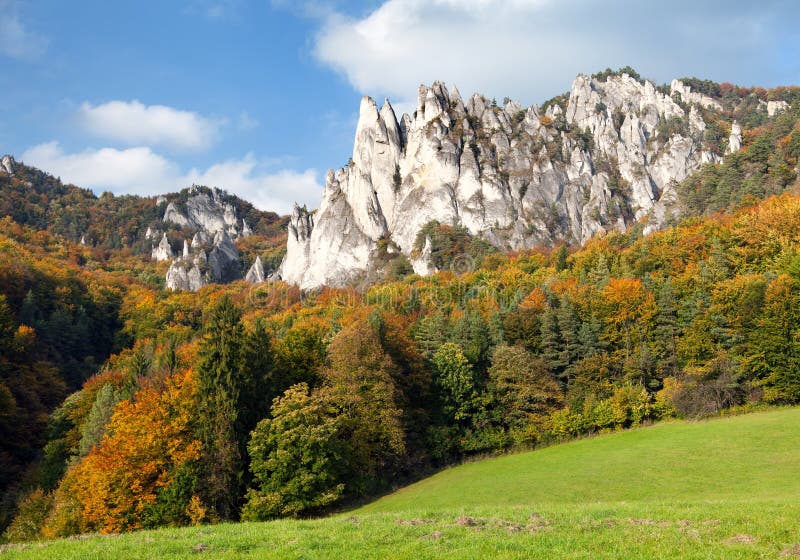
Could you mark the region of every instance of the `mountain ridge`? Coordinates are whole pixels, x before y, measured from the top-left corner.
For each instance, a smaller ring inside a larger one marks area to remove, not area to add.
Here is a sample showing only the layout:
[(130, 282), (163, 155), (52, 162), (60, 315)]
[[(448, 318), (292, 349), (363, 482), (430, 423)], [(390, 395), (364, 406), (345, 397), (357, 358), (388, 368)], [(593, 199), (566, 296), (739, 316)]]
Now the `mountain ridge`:
[[(541, 245), (583, 243), (597, 233), (623, 230), (640, 221), (649, 232), (683, 216), (675, 186), (707, 163), (720, 163), (726, 153), (736, 153), (742, 146), (742, 130), (735, 110), (724, 112), (723, 101), (706, 94), (707, 81), (674, 79), (669, 87), (657, 86), (628, 69), (577, 76), (568, 95), (526, 109), (508, 98), (502, 107), (476, 93), (464, 102), (456, 87), (451, 92), (440, 82), (420, 87), (416, 112), (398, 119), (388, 99), (380, 108), (371, 97), (362, 98), (352, 157), (347, 166), (328, 173), (320, 207), (315, 213), (296, 205), (290, 220), (286, 255), (277, 276), (304, 289), (326, 286), (343, 286), (375, 274), (381, 248), (389, 247), (394, 257), (407, 259), (415, 272), (425, 275), (435, 270), (428, 257), (429, 239), (418, 239), (419, 232), (429, 223), (459, 226), (501, 250), (519, 250)], [(789, 108), (786, 100), (759, 100), (752, 109), (771, 119)]]

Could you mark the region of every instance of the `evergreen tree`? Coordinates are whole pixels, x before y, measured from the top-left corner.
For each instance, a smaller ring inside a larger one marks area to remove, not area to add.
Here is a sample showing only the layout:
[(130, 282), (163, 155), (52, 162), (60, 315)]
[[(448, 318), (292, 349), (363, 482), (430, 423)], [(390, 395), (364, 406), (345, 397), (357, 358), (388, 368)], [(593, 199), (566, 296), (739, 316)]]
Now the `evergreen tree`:
[(667, 278), (659, 291), (657, 303), (658, 309), (654, 331), (654, 353), (658, 363), (659, 374), (661, 378), (674, 375), (677, 371), (677, 346), (678, 326), (677, 303), (672, 285), (671, 279)]
[(425, 358), (430, 358), (447, 339), (448, 325), (443, 315), (439, 312), (435, 312), (420, 319), (415, 327), (413, 336)]
[(489, 350), (491, 345), (490, 332), (478, 311), (470, 311), (457, 321), (454, 326), (451, 341), (456, 343), (462, 348), (464, 355), (475, 368), (477, 372), (485, 373), (489, 360)]
[(556, 312), (556, 316), (560, 337), (562, 343), (558, 361), (564, 367), (561, 379), (562, 386), (568, 385), (570, 376), (570, 366), (576, 362), (581, 356), (581, 345), (579, 337), (579, 319), (573, 305), (566, 294), (561, 297), (559, 307)]
[(494, 409), (496, 418), (504, 429), (511, 431), (513, 439), (520, 443), (528, 444), (535, 443), (545, 429), (549, 414), (562, 406), (563, 395), (558, 385), (550, 373), (546, 363), (519, 346), (500, 346), (495, 350), (489, 373), (489, 398)]
[(564, 372), (568, 363), (563, 361), (565, 355), (563, 351), (563, 346), (558, 325), (558, 318), (556, 310), (549, 306), (542, 315), (540, 325), (541, 355), (550, 369), (559, 381), (563, 383), (564, 379)]
[(593, 313), (588, 319), (580, 324), (578, 335), (579, 349), (578, 353), (581, 358), (591, 357), (602, 351), (605, 346), (601, 338), (602, 328), (602, 322)]
[(240, 423), (238, 405), (242, 396), (242, 352), (244, 341), (244, 331), (240, 321), (240, 312), (226, 296), (210, 312), (197, 366), (199, 407), (197, 425), (199, 438), (203, 446), (203, 457), (202, 464), (204, 479), (202, 487), (207, 504), (215, 515), (223, 519), (235, 519), (242, 493), (243, 459), (239, 444), (243, 436), (236, 431)]

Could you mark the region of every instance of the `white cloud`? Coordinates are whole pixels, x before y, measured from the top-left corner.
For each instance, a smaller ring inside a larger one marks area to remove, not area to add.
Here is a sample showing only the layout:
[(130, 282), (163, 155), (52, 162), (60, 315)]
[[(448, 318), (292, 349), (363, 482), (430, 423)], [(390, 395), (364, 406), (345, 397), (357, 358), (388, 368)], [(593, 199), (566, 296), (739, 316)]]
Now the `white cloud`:
[(22, 160), (27, 164), (32, 165), (62, 178), (66, 182), (97, 191), (107, 190), (117, 193), (128, 193), (148, 195), (177, 189), (180, 170), (176, 164), (144, 147), (137, 147), (121, 150), (112, 148), (90, 149), (75, 153), (66, 153), (58, 142), (50, 142), (33, 147), (22, 154)]
[(55, 141), (33, 147), (22, 154), (22, 161), (60, 177), (65, 181), (99, 192), (108, 190), (117, 194), (130, 193), (145, 196), (177, 191), (194, 183), (223, 188), (254, 204), (258, 208), (285, 214), (290, 212), (295, 201), (314, 207), (318, 204), (322, 189), (315, 170), (310, 169), (300, 172), (289, 169), (272, 169), (273, 160), (260, 160), (250, 154), (240, 159), (231, 159), (212, 165), (204, 170), (192, 169), (184, 174), (178, 164), (144, 147), (137, 147), (121, 150), (111, 148), (91, 149), (69, 154)]
[(192, 169), (186, 177), (186, 182), (221, 187), (253, 203), (257, 208), (274, 211), (283, 214), (290, 213), (294, 202), (314, 207), (318, 205), (322, 190), (315, 170), (309, 169), (302, 172), (286, 169), (272, 171), (250, 153), (242, 159), (234, 159), (215, 164), (204, 171)]
[(28, 61), (41, 57), (47, 49), (48, 42), (46, 38), (38, 34), (29, 31), (21, 21), (16, 13), (17, 3), (12, 0), (0, 0), (0, 49), (0, 54), (11, 58)]
[(78, 112), (78, 119), (81, 126), (90, 133), (99, 137), (123, 142), (130, 145), (142, 144), (160, 145), (179, 150), (199, 150), (206, 149), (216, 141), (219, 130), (225, 121), (207, 118), (199, 114), (162, 105), (145, 105), (137, 100), (129, 101), (113, 101), (94, 106), (86, 102), (82, 104)]
[(526, 103), (539, 102), (568, 89), (575, 75), (630, 64), (642, 74), (662, 82), (692, 74), (705, 78), (747, 82), (774, 80), (775, 56), (770, 56), (783, 37), (785, 43), (797, 45), (796, 32), (790, 28), (800, 15), (800, 4), (769, 0), (763, 2), (674, 0), (668, 3), (644, 2), (637, 0), (387, 0), (365, 17), (352, 18), (337, 12), (320, 17), (322, 24), (314, 44), (315, 57), (344, 75), (357, 91), (375, 96), (389, 95), (404, 100), (415, 98), (417, 85), (438, 80), (457, 85), (464, 96), (477, 91), (499, 99), (507, 95)]

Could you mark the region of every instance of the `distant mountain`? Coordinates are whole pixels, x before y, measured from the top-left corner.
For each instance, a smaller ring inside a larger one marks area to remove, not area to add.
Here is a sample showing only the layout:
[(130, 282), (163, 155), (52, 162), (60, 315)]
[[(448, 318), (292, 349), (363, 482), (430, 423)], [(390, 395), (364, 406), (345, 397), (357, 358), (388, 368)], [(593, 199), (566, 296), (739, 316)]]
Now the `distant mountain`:
[(307, 288), (344, 285), (356, 280), (384, 275), (388, 265), (426, 275), (441, 265), (434, 256), (441, 227), (456, 228), (459, 235), (478, 238), (501, 250), (582, 243), (598, 233), (623, 230), (640, 221), (649, 232), (687, 214), (677, 186), (705, 164), (718, 164), (741, 148), (750, 130), (769, 123), (785, 112), (798, 96), (798, 88), (749, 89), (693, 79), (675, 80), (668, 86), (657, 86), (628, 68), (576, 78), (570, 91), (541, 105), (525, 108), (507, 98), (502, 106), (478, 94), (464, 100), (456, 89), (449, 90), (441, 83), (420, 87), (416, 112), (398, 119), (388, 99), (380, 109), (371, 97), (362, 99), (352, 158), (346, 167), (328, 173), (320, 207), (315, 213), (296, 206), (290, 223), (286, 257), (279, 271), (282, 280)]

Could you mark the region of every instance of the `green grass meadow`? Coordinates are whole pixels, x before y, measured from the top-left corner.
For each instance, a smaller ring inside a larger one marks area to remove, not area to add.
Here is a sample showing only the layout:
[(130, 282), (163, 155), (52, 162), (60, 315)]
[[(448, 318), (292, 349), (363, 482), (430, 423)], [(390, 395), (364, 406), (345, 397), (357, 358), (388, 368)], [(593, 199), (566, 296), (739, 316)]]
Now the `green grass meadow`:
[(311, 559), (383, 558), (442, 558), (463, 559), (504, 558), (672, 558), (679, 559), (800, 558), (800, 407), (699, 422), (674, 422), (582, 440), (535, 451), (489, 459), (451, 468), (358, 509), (322, 519), (233, 524), (136, 532), (123, 535), (93, 536), (4, 547), (0, 559), (306, 558)]

